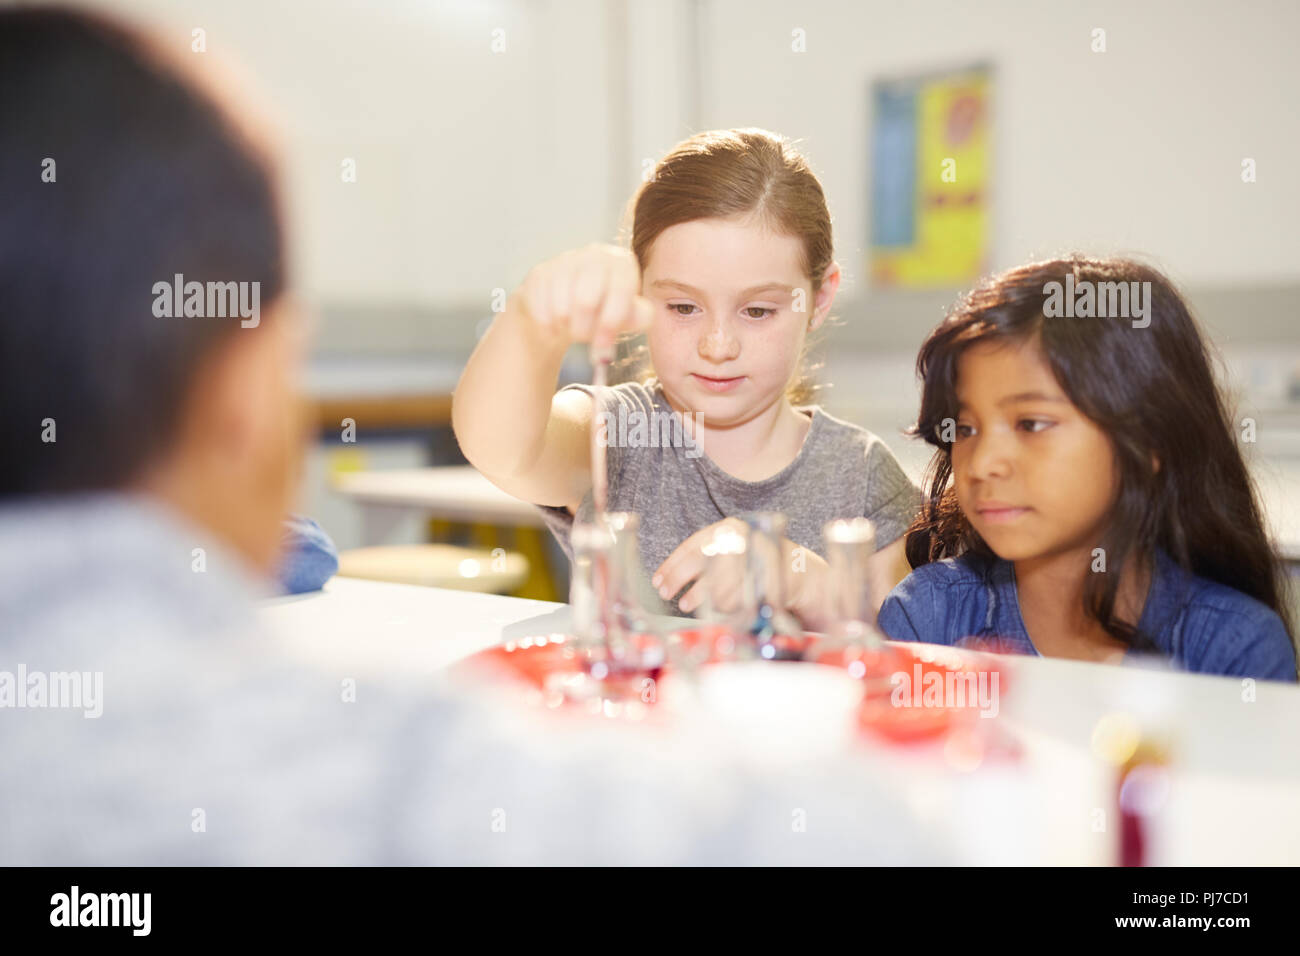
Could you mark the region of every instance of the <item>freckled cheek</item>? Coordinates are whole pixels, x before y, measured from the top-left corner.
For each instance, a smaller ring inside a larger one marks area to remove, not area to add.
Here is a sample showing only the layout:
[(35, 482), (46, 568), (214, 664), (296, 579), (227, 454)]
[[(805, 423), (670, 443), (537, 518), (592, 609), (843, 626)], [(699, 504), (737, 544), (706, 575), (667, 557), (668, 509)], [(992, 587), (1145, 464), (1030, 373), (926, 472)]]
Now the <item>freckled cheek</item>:
[(784, 325), (774, 324), (746, 330), (738, 335), (741, 345), (741, 354), (747, 357), (747, 365), (763, 377), (786, 382), (792, 377), (798, 367), (802, 345), (802, 336)]
[(656, 317), (647, 333), (647, 342), (651, 356), (651, 360), (657, 371), (661, 374), (680, 368), (685, 365), (696, 351), (697, 337), (688, 327), (680, 326), (674, 327), (671, 321)]

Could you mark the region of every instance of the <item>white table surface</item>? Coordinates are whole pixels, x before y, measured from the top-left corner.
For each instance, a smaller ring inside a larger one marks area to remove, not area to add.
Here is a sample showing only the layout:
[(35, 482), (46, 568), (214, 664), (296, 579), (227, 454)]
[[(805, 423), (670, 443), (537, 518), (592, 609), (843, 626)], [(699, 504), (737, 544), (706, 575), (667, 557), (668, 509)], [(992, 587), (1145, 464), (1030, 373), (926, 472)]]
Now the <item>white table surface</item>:
[[(1244, 702), (1241, 681), (1045, 659), (1009, 658), (1010, 682), (997, 722), (1025, 748), (1021, 771), (1009, 784), (995, 772), (963, 775), (968, 785), (960, 802), (952, 797), (952, 773), (932, 752), (894, 749), (892, 782), (919, 816), (966, 814), (973, 835), (1000, 826), (1011, 835), (975, 858), (995, 862), (1098, 864), (1112, 860), (1115, 831), (1095, 832), (1096, 810), (1113, 803), (1112, 778), (1091, 751), (1091, 736), (1100, 717), (1120, 710), (1155, 713), (1169, 730), (1174, 756), (1170, 797), (1154, 834), (1151, 861), (1166, 864), (1300, 864), (1300, 687), (1259, 682), (1254, 702)], [(498, 596), (338, 578), (319, 593), (267, 601), (259, 613), (268, 630), (304, 661), (348, 666), (353, 673), (399, 671), (433, 676), (460, 658), (510, 639), (565, 629), (567, 606)], [(971, 783), (987, 783), (988, 800), (973, 809)], [(844, 760), (854, 760), (855, 747), (871, 746), (858, 742), (845, 749)]]

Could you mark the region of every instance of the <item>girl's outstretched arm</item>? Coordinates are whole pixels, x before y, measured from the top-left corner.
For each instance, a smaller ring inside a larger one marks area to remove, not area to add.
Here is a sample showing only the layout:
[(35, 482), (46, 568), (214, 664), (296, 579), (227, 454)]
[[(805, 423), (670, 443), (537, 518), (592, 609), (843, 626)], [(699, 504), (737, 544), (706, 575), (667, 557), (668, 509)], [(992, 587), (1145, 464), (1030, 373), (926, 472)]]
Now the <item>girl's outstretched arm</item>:
[(536, 504), (568, 507), (574, 511), (590, 487), (590, 430), (594, 405), (590, 397), (575, 390), (555, 392), (564, 354), (573, 342), (591, 342), (610, 349), (618, 334), (644, 327), (650, 318), (650, 304), (640, 297), (640, 273), (635, 259), (628, 251), (612, 246), (591, 246), (563, 255), (533, 269), (479, 343), (465, 368), (453, 398), (452, 424), (465, 457), (492, 482), (510, 494)]

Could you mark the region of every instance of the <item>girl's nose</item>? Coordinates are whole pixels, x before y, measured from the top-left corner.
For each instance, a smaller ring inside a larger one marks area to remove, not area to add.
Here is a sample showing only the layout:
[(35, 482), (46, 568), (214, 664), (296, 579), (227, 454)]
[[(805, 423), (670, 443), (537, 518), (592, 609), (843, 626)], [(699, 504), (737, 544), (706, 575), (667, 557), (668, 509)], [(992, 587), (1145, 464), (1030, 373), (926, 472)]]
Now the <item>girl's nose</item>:
[(711, 362), (721, 363), (735, 359), (739, 355), (740, 347), (739, 339), (734, 335), (730, 324), (723, 316), (715, 316), (710, 318), (699, 341), (698, 351), (701, 357)]
[(1012, 470), (1011, 444), (1013, 437), (1004, 428), (992, 428), (976, 434), (967, 439), (969, 443), (966, 456), (966, 470), (969, 477), (981, 480), (1008, 477)]

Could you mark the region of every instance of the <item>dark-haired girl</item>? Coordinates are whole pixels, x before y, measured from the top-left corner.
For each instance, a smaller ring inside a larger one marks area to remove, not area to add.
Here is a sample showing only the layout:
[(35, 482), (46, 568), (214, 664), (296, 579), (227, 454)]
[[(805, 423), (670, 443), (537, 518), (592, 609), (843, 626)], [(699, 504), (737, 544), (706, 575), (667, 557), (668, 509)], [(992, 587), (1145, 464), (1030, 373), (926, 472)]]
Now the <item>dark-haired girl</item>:
[[(917, 365), (924, 388), (915, 433), (936, 447), (926, 505), (906, 538), (912, 573), (888, 597), (879, 613), (880, 628), (893, 639), (956, 645), (976, 643), (1029, 654), (1116, 662), (1131, 654), (1155, 653), (1188, 671), (1295, 681), (1296, 657), (1286, 609), (1284, 571), (1265, 534), (1256, 498), (1200, 332), (1180, 295), (1160, 272), (1130, 260), (1071, 258), (1021, 266), (989, 279), (968, 294), (922, 346)], [(1079, 308), (1061, 309), (1063, 289), (1078, 297)]]

